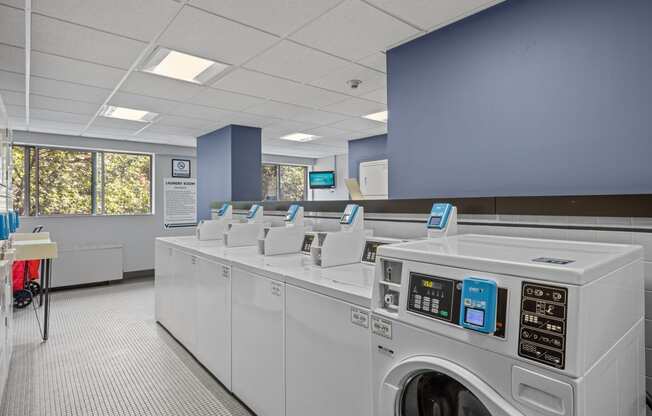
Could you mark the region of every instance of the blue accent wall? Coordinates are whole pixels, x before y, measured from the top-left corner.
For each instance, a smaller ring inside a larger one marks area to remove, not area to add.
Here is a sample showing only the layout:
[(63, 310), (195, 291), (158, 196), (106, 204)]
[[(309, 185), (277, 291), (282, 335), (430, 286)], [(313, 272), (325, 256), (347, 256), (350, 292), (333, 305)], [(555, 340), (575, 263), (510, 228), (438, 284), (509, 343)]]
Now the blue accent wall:
[(377, 160), (387, 159), (387, 135), (386, 134), (348, 141), (348, 172), (349, 178), (354, 178), (358, 179), (359, 169), (359, 164), (362, 162)]
[(262, 158), (261, 129), (258, 128), (232, 125), (231, 128), (232, 139), (231, 148), (231, 176), (232, 180), (231, 187), (232, 191), (231, 200), (238, 201), (256, 201), (261, 199), (262, 195)]
[(261, 196), (261, 128), (230, 125), (197, 138), (197, 202), (198, 220), (210, 218), (210, 203), (214, 201), (249, 200), (259, 200)]
[(652, 26), (652, 0), (509, 0), (504, 3), (388, 51), (388, 91), (390, 119), (388, 129), (389, 189), (391, 198), (449, 196), (607, 194), (652, 192)]

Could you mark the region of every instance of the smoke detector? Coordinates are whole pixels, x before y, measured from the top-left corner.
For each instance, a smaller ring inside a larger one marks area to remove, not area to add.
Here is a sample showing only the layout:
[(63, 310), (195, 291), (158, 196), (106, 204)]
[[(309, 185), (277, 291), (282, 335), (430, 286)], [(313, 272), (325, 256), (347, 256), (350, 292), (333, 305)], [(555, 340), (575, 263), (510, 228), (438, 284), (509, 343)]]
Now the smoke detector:
[(347, 85), (352, 89), (356, 89), (362, 84), (362, 80), (356, 79), (352, 79), (347, 81)]

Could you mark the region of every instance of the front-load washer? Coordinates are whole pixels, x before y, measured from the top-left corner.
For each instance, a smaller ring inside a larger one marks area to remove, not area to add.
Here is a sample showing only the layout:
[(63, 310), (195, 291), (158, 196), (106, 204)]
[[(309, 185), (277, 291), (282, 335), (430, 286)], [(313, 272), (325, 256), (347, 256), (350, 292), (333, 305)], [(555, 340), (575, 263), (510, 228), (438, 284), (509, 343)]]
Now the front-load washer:
[(645, 414), (644, 361), (644, 300), (642, 250), (639, 246), (574, 242), (477, 235), (463, 235), (379, 247), (372, 301), (372, 380), (374, 416), (641, 416)]

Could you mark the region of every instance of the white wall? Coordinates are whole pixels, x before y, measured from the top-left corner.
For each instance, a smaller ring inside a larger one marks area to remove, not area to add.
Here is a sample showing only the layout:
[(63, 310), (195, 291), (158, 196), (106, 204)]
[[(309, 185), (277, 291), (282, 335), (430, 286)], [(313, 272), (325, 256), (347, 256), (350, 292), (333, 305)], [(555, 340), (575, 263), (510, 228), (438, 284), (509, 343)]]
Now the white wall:
[[(68, 249), (81, 247), (117, 244), (123, 246), (123, 270), (127, 272), (154, 269), (154, 239), (158, 236), (187, 235), (194, 233), (194, 228), (167, 230), (163, 228), (163, 178), (171, 176), (171, 159), (181, 157), (191, 160), (193, 178), (196, 171), (195, 148), (103, 139), (14, 131), (14, 142), (21, 143), (64, 146), (112, 150), (146, 152), (154, 154), (154, 207), (155, 213), (151, 215), (118, 216), (40, 217), (21, 217), (21, 232), (30, 232), (35, 225), (45, 225), (44, 231), (50, 231), (52, 239), (58, 242), (61, 249)], [(101, 268), (102, 264), (97, 264), (96, 268)], [(56, 261), (54, 266), (56, 271)]]
[(312, 169), (314, 171), (322, 171), (335, 170), (336, 182), (336, 189), (320, 189), (312, 190), (312, 200), (349, 200), (349, 193), (346, 187), (345, 181), (348, 177), (348, 154), (341, 154), (334, 156), (316, 159), (316, 161)]

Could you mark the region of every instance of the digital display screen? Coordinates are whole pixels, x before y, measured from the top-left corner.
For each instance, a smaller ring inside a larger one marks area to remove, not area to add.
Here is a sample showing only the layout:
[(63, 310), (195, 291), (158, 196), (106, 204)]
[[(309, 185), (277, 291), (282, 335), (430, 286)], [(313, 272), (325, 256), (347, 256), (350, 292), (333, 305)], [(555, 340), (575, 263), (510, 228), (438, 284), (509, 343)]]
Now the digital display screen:
[(439, 225), (441, 221), (442, 216), (431, 216), (429, 221), (429, 225), (433, 226), (435, 225)]
[(432, 289), (441, 290), (443, 286), (441, 284), (431, 280), (422, 280), (422, 285), (423, 287)]
[(335, 175), (334, 171), (314, 171), (309, 173), (309, 187), (312, 189), (322, 189), (335, 188)]
[(466, 323), (477, 326), (482, 327), (484, 326), (484, 318), (485, 314), (484, 310), (477, 309), (473, 308), (466, 308), (465, 321)]

